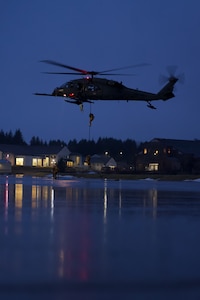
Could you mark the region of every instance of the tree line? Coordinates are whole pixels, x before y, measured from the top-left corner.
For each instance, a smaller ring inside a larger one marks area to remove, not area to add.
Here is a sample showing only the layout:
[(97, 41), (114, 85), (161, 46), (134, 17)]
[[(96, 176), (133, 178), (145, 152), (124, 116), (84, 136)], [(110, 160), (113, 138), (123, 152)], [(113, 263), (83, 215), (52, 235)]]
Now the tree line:
[(7, 132), (5, 132), (2, 130), (0, 130), (0, 144), (4, 144), (23, 145), (32, 145), (30, 146), (37, 145), (43, 146), (60, 145), (65, 145), (67, 144), (63, 141), (58, 139), (59, 140), (50, 140), (49, 142), (45, 141), (44, 141), (37, 136), (33, 136), (30, 141), (29, 144), (25, 141), (22, 133), (20, 129), (18, 129), (13, 133), (11, 130)]
[(83, 155), (106, 154), (111, 156), (115, 158), (115, 160), (119, 161), (124, 159), (128, 162), (132, 162), (136, 153), (138, 149), (137, 145), (135, 141), (130, 139), (123, 141), (119, 139), (109, 138), (99, 138), (96, 142), (93, 140), (89, 140), (83, 139), (79, 141), (75, 139), (69, 141), (68, 144), (65, 141), (57, 139), (57, 140), (44, 141), (37, 136), (33, 136), (28, 145), (23, 137), (23, 135), (20, 129), (17, 129), (14, 133), (11, 131), (5, 133), (2, 129), (0, 132), (0, 144), (4, 144), (27, 145), (50, 146), (52, 145), (67, 146), (70, 152), (79, 153)]

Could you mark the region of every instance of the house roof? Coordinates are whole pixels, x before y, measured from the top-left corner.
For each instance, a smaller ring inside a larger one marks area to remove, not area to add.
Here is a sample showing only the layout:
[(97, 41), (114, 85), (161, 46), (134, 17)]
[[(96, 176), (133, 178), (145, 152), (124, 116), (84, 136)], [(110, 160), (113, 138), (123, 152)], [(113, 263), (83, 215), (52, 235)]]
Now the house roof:
[(96, 163), (101, 164), (107, 164), (108, 162), (111, 158), (110, 156), (104, 155), (94, 155), (91, 157), (91, 161), (90, 159), (91, 163), (95, 164), (93, 163), (95, 163), (98, 164)]
[(192, 154), (195, 156), (200, 157), (200, 140), (185, 140), (171, 139), (157, 138), (152, 139), (154, 140), (149, 141), (155, 143), (155, 142), (159, 142), (165, 145), (165, 146), (172, 147), (175, 149), (176, 149), (183, 153), (188, 154)]
[(16, 155), (31, 155), (29, 156), (36, 155), (50, 155), (54, 154), (55, 155), (59, 153), (64, 147), (55, 145), (49, 146), (38, 146), (20, 145), (14, 145), (8, 144), (10, 145), (4, 144), (0, 144), (0, 151), (4, 152), (5, 153), (12, 153)]

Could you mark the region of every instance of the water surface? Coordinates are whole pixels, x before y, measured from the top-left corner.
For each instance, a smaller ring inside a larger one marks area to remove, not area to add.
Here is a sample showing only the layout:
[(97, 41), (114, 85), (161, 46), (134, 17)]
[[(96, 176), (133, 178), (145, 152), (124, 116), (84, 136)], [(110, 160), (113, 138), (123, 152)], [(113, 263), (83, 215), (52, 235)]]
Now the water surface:
[(164, 182), (152, 180), (120, 181), (97, 179), (79, 179), (72, 177), (62, 177), (57, 180), (25, 176), (0, 176), (0, 295), (1, 299), (62, 299), (128, 299), (199, 299), (200, 295), (200, 181)]

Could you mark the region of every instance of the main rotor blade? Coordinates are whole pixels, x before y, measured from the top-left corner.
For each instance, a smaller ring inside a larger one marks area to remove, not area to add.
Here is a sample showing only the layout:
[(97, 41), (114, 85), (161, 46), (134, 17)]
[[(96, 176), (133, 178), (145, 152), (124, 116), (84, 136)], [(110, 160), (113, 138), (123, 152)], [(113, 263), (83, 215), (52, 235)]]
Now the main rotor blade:
[(80, 69), (70, 66), (63, 64), (50, 60), (43, 60), (40, 62), (42, 62), (53, 65), (65, 68), (79, 72), (83, 74), (87, 74), (89, 73), (85, 70)]
[(99, 75), (102, 76), (102, 75), (109, 76), (137, 76), (137, 74), (133, 74), (119, 73), (101, 73), (100, 71)]
[[(136, 74), (132, 74), (116, 73), (101, 73), (95, 72), (95, 74), (91, 72), (88, 72), (90, 76), (91, 75), (97, 75), (99, 74), (101, 76), (105, 75), (106, 76), (136, 76)], [(80, 76), (80, 73), (66, 72), (41, 72), (44, 74), (51, 74), (66, 75), (76, 75)]]
[[(144, 63), (138, 64), (137, 64), (129, 66), (119, 68), (111, 69), (103, 71), (89, 71), (85, 70), (70, 66), (57, 62), (50, 60), (44, 60), (40, 61), (42, 62), (53, 65), (58, 66), (60, 67), (69, 69), (80, 73), (84, 75), (92, 75), (92, 76), (100, 74), (98, 75), (126, 75), (124, 74), (107, 74), (110, 72), (127, 69), (131, 68), (147, 66), (151, 64)], [(51, 73), (54, 74), (64, 74), (77, 75), (76, 73)]]
[(80, 75), (78, 76), (82, 75), (80, 73), (66, 72), (41, 72), (44, 74), (53, 74), (66, 75)]
[(140, 63), (142, 64), (137, 64), (129, 66), (122, 67), (108, 70), (103, 71), (99, 72), (100, 74), (114, 71), (123, 70), (133, 68), (146, 66), (150, 66), (150, 64), (146, 63)]

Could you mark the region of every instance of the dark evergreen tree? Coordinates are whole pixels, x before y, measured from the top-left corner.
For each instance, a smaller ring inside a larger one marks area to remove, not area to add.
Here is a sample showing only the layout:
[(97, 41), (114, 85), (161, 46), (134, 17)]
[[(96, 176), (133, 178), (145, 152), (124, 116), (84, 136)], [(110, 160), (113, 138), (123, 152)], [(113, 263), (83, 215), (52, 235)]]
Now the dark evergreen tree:
[(135, 161), (135, 156), (137, 152), (137, 145), (135, 141), (130, 139), (126, 139), (128, 140), (124, 141), (123, 146), (124, 147), (123, 150), (124, 156), (126, 157), (126, 161), (129, 163), (131, 163)]
[(33, 145), (31, 146), (36, 145), (43, 145), (41, 146), (45, 145), (45, 144), (42, 139), (41, 139), (37, 136), (35, 137), (34, 135), (30, 141), (30, 145)]
[(13, 144), (20, 145), (26, 145), (26, 142), (24, 141), (22, 133), (20, 129), (17, 129), (14, 134), (13, 137), (12, 142), (13, 140)]
[(62, 173), (64, 173), (66, 170), (66, 160), (62, 158), (58, 161), (57, 168), (58, 166), (58, 171)]
[(5, 144), (5, 134), (3, 130), (1, 130), (0, 133), (0, 142), (1, 144)]
[(66, 143), (62, 140), (58, 139), (56, 140), (50, 140), (49, 142), (49, 146), (55, 145), (60, 146), (66, 146)]
[(68, 144), (68, 149), (72, 152), (79, 152), (77, 150), (78, 146), (77, 141), (76, 139), (71, 140), (73, 141), (70, 140)]

